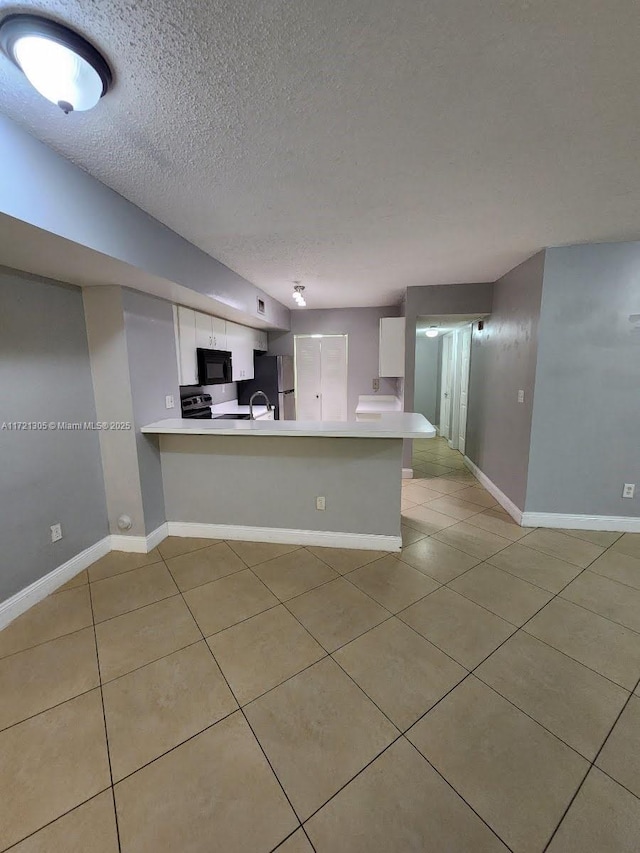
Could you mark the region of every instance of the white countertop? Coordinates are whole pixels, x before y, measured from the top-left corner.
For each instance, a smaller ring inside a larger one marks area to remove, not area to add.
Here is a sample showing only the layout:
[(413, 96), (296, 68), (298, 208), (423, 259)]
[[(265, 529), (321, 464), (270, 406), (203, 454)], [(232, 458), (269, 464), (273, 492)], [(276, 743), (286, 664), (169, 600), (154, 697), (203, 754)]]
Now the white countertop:
[(360, 395), (358, 399), (358, 404), (356, 408), (356, 414), (374, 414), (398, 412), (402, 412), (402, 403), (399, 397), (389, 395)]
[[(214, 404), (210, 407), (212, 412), (213, 416), (225, 414), (250, 414), (250, 405), (239, 405), (237, 399), (235, 400)], [(266, 405), (254, 405), (253, 409), (254, 417), (259, 418), (267, 414), (268, 411)]]
[(151, 434), (206, 435), (252, 435), (290, 437), (392, 438), (396, 439), (431, 438), (435, 436), (435, 429), (421, 414), (397, 412), (380, 415), (376, 418), (365, 422), (346, 421), (342, 422), (330, 422), (270, 420), (229, 420), (167, 419), (144, 426), (141, 432)]

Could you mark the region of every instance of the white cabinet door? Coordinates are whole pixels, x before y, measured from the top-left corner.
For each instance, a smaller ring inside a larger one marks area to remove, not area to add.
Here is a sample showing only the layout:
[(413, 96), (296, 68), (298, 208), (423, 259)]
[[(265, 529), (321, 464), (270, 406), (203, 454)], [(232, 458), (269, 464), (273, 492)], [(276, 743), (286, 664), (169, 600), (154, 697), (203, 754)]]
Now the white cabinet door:
[(227, 350), (227, 342), (226, 321), (216, 317), (212, 317), (213, 349), (225, 351)]
[(247, 327), (241, 326), (241, 338), (242, 344), (241, 348), (242, 356), (242, 380), (254, 379), (254, 359), (255, 337), (255, 330)]
[(199, 312), (195, 312), (196, 348), (213, 349), (213, 336), (212, 317), (208, 315)]
[(379, 350), (379, 377), (404, 377), (405, 349), (405, 317), (397, 318), (380, 318)]
[(321, 368), (320, 339), (295, 336), (295, 376), (296, 418), (303, 421), (320, 421), (322, 417), (321, 386)]
[(179, 363), (180, 385), (198, 385), (196, 353), (196, 334), (195, 311), (179, 305), (177, 311), (179, 351)]
[(253, 357), (253, 330), (235, 323), (226, 322), (227, 344), (227, 348), (232, 352), (232, 381), (240, 381), (254, 378)]
[(253, 346), (254, 350), (257, 350), (261, 352), (266, 352), (268, 347), (267, 344), (267, 332), (262, 330), (254, 329), (253, 332), (253, 337), (254, 341)]
[(321, 398), (322, 420), (329, 421), (347, 421), (347, 335), (342, 335), (322, 337), (321, 342), (320, 360), (321, 366)]

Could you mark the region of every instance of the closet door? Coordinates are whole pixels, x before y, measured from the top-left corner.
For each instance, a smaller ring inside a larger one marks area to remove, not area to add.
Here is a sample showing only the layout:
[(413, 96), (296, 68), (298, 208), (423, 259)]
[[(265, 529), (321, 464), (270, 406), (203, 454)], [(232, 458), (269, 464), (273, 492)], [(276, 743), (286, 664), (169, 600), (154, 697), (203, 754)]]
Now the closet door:
[(321, 339), (310, 337), (295, 336), (295, 378), (296, 416), (297, 420), (308, 421), (322, 421), (321, 380)]
[(347, 335), (336, 335), (334, 336), (327, 336), (320, 339), (321, 385), (322, 421), (344, 421), (348, 420), (347, 399)]

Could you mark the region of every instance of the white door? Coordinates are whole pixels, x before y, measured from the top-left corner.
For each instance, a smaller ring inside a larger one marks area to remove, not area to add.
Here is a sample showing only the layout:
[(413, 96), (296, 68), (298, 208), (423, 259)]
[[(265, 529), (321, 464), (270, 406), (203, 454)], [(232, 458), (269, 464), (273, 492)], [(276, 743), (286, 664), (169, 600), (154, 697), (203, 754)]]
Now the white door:
[(318, 421), (322, 419), (321, 393), (321, 360), (320, 339), (307, 336), (295, 336), (295, 380), (296, 416), (298, 420), (309, 421)]
[(439, 426), (441, 435), (449, 440), (450, 436), (451, 406), (451, 401), (453, 388), (453, 384), (452, 380), (453, 376), (452, 366), (453, 360), (453, 334), (446, 334), (443, 339), (440, 412), (440, 422)]
[(307, 336), (295, 336), (295, 377), (296, 417), (300, 420), (328, 421), (347, 420), (347, 335), (330, 335), (321, 337)]
[(460, 400), (459, 423), (458, 448), (461, 453), (465, 454), (466, 430), (467, 423), (469, 378), (472, 333), (470, 326), (462, 331), (461, 353), (460, 366)]
[(321, 397), (322, 421), (347, 421), (347, 335), (342, 335), (324, 337), (320, 339), (321, 349)]

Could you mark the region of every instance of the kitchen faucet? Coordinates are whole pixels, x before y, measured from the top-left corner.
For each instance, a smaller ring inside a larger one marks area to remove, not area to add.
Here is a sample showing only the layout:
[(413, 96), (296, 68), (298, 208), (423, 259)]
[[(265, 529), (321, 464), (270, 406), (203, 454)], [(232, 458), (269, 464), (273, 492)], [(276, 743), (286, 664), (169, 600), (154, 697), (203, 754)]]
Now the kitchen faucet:
[(267, 406), (267, 410), (270, 411), (272, 407), (268, 397), (262, 390), (258, 390), (251, 395), (249, 404), (250, 410), (250, 420), (254, 420), (253, 409), (253, 403), (255, 398), (259, 396), (264, 397)]

